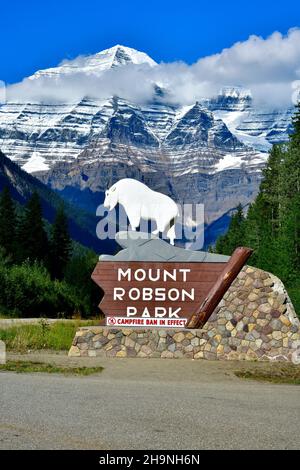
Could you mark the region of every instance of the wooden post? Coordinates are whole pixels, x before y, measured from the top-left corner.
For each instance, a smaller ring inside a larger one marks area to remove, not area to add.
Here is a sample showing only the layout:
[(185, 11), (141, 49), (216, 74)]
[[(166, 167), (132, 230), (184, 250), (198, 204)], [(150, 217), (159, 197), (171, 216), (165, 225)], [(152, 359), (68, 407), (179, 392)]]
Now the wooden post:
[(198, 309), (191, 317), (186, 326), (186, 328), (202, 328), (208, 320), (216, 307), (231, 284), (237, 276), (251, 255), (253, 251), (252, 249), (244, 247), (237, 247), (233, 253), (230, 259), (214, 285)]

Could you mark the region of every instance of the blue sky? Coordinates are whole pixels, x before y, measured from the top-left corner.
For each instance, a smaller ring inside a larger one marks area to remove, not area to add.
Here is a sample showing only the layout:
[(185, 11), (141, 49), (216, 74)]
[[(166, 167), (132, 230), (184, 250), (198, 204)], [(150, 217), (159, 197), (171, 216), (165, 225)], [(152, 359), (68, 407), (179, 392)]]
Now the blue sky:
[(63, 0), (41, 1), (29, 0), (25, 1), (12, 1), (1, 4), (1, 19), (0, 78), (8, 83), (14, 83), (31, 74), (38, 69), (54, 66), (65, 58), (73, 58), (80, 54), (91, 54), (119, 43), (145, 51), (157, 61), (169, 62), (180, 59), (190, 63), (195, 62), (198, 58), (218, 52), (238, 41), (244, 41), (252, 34), (267, 36), (276, 30), (285, 34), (290, 27), (300, 26), (300, 11), (299, 2), (288, 0), (280, 3), (280, 8), (275, 2), (253, 0), (243, 7), (241, 1), (151, 0), (143, 5), (141, 1), (134, 0), (128, 1)]

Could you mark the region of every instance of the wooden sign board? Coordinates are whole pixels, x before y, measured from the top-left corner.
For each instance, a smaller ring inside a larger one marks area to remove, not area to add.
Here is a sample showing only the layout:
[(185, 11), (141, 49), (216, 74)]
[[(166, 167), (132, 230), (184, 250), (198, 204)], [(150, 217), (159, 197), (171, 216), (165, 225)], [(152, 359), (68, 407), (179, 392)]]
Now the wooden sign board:
[(199, 262), (104, 261), (98, 263), (92, 275), (92, 279), (104, 290), (104, 296), (99, 306), (106, 318), (106, 325), (121, 327), (125, 326), (173, 328), (194, 327), (203, 326), (220, 300), (243, 266), (250, 255), (252, 250), (244, 248), (238, 248), (227, 263)]

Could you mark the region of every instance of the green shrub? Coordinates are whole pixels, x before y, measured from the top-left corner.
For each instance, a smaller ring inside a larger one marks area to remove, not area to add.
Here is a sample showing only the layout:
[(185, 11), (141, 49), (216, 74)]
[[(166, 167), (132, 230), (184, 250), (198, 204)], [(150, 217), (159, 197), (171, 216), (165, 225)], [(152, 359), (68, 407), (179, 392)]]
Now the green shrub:
[(98, 321), (75, 321), (59, 322), (52, 324), (48, 324), (46, 320), (41, 319), (39, 323), (40, 324), (15, 326), (5, 329), (0, 330), (0, 340), (4, 341), (8, 350), (12, 351), (25, 352), (29, 350), (40, 350), (44, 349), (59, 350), (68, 350), (72, 343), (75, 333), (80, 326), (86, 326), (96, 324), (98, 324)]
[(15, 265), (11, 267), (0, 266), (0, 281), (1, 285), (0, 298), (0, 305), (7, 311), (9, 311), (16, 316), (29, 317), (70, 317), (76, 314), (86, 315), (87, 313), (84, 303), (76, 292), (75, 288), (62, 281), (52, 281), (46, 269), (37, 263), (33, 265), (25, 262), (21, 265)]

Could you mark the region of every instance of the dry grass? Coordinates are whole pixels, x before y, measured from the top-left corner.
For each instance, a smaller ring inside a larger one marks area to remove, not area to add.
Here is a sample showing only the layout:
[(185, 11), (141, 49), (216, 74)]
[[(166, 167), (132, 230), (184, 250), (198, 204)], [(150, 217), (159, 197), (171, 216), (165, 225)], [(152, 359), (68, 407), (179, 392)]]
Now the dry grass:
[(10, 371), (20, 373), (37, 373), (35, 372), (44, 373), (60, 373), (66, 375), (81, 375), (86, 376), (102, 372), (103, 367), (67, 367), (59, 366), (51, 364), (39, 362), (23, 361), (9, 361), (5, 364), (0, 366), (0, 371)]
[(244, 367), (234, 372), (237, 377), (245, 379), (251, 379), (253, 380), (269, 382), (277, 384), (289, 384), (300, 385), (300, 365), (288, 364), (283, 363), (279, 363), (273, 364), (265, 363), (259, 366), (254, 366), (250, 368), (246, 368)]

